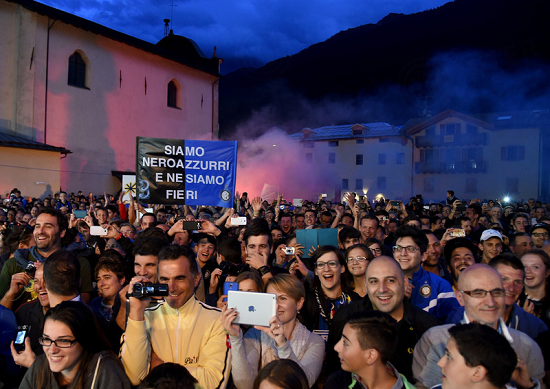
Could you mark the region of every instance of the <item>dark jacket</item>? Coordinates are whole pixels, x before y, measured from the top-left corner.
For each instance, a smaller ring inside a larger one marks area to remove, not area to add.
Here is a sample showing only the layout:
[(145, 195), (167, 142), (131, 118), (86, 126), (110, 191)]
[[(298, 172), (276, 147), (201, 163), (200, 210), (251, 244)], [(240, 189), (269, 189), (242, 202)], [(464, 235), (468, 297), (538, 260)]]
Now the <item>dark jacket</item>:
[[(314, 291), (306, 293), (306, 298), (301, 317), (304, 325), (309, 331), (317, 333), (322, 336), (326, 335), (326, 330), (331, 331), (333, 320), (329, 319), (324, 321), (327, 325), (327, 328), (320, 328), (321, 318), (321, 310)], [(335, 305), (338, 305), (335, 310), (337, 312), (353, 302), (362, 299), (356, 292), (345, 292), (350, 297), (340, 304), (337, 304), (341, 301), (336, 302)], [(318, 287), (320, 296), (321, 298), (322, 291), (321, 287)]]
[[(405, 297), (404, 302), (404, 316), (398, 323), (399, 336), (397, 349), (393, 356), (389, 360), (393, 366), (411, 382), (414, 382), (412, 371), (413, 350), (417, 342), (425, 332), (432, 327), (440, 324), (436, 318), (430, 314), (414, 306)], [(331, 371), (337, 370), (340, 366), (338, 355), (334, 350), (334, 347), (340, 338), (344, 327), (350, 316), (355, 313), (374, 309), (367, 295), (360, 300), (344, 307), (337, 312), (333, 320), (332, 327), (327, 344), (327, 351), (326, 364)]]
[(43, 354), (43, 349), (37, 339), (42, 336), (42, 333), (44, 321), (44, 315), (43, 308), (38, 299), (37, 299), (20, 306), (15, 312), (15, 314), (18, 326), (24, 326), (22, 325), (31, 326), (27, 335), (30, 339), (32, 351), (37, 355)]
[[(84, 376), (83, 389), (130, 389), (131, 385), (128, 379), (115, 355), (108, 351), (103, 351), (94, 355), (83, 373)], [(36, 383), (40, 369), (44, 365), (48, 363), (47, 359), (45, 355), (40, 355), (31, 366), (24, 377), (20, 387), (22, 389), (32, 389), (36, 388)], [(55, 380), (54, 373), (50, 372), (49, 376), (45, 377), (46, 386), (51, 389), (59, 389), (60, 387)]]
[(116, 318), (119, 312), (122, 302), (118, 293), (115, 297), (115, 301), (113, 306), (111, 320), (107, 320), (107, 318), (102, 315), (101, 310), (101, 304), (102, 298), (101, 296), (93, 299), (90, 305), (104, 331), (106, 336), (110, 343), (114, 353), (118, 355), (120, 349), (120, 345), (121, 337), (124, 331), (119, 327), (116, 321)]

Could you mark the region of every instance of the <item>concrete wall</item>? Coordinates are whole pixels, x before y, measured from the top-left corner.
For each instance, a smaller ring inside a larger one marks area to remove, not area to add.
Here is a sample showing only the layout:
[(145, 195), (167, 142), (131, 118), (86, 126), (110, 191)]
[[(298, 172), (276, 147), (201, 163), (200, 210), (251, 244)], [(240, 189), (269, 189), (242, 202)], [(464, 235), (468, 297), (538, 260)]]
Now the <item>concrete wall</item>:
[(59, 173), (60, 165), (60, 156), (59, 152), (52, 152), (6, 147), (0, 147), (0, 194), (3, 196), (8, 193), (16, 186), (25, 197), (44, 197), (55, 192), (60, 184), (60, 177)]

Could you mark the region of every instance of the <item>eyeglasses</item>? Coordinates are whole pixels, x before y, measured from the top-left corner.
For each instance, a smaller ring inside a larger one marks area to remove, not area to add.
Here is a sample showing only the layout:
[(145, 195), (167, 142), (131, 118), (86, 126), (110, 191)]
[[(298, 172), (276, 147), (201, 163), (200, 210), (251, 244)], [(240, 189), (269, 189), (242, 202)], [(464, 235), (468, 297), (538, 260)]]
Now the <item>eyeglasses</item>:
[(549, 233), (532, 233), (531, 235), (538, 238), (542, 237), (546, 238), (549, 237)]
[(339, 262), (337, 261), (330, 261), (326, 262), (315, 262), (315, 265), (318, 270), (320, 270), (324, 269), (327, 264), (330, 268), (336, 268), (339, 266)]
[(75, 339), (61, 339), (53, 340), (49, 338), (40, 337), (38, 340), (40, 345), (47, 347), (49, 347), (53, 344), (54, 344), (59, 348), (69, 348), (73, 346), (78, 341)]
[(470, 297), (477, 298), (484, 298), (488, 295), (486, 294), (489, 293), (494, 297), (501, 297), (505, 295), (505, 290), (503, 289), (498, 288), (490, 291), (488, 291), (481, 289), (475, 289), (471, 291), (465, 291), (461, 290), (460, 292), (461, 292), (470, 296)]
[(404, 250), (405, 250), (409, 253), (413, 253), (420, 249), (419, 247), (411, 246), (405, 246), (405, 247), (397, 245), (392, 248), (394, 253), (396, 252), (400, 252), (400, 253)]
[(350, 263), (354, 261), (358, 263), (363, 263), (367, 261), (367, 258), (363, 256), (358, 256), (354, 258), (352, 257), (347, 258), (347, 262)]
[(379, 248), (369, 248), (370, 250), (373, 254), (377, 254), (381, 253), (381, 249)]

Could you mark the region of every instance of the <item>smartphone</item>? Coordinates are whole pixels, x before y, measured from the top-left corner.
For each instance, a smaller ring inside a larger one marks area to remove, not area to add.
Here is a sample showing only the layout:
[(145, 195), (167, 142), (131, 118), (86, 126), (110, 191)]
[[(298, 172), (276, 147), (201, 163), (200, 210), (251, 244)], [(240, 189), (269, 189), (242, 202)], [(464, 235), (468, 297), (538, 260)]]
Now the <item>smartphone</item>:
[(241, 225), (245, 225), (247, 224), (247, 220), (246, 217), (237, 217), (233, 218), (233, 216), (230, 220), (231, 225), (236, 225), (234, 226)]
[(27, 335), (27, 333), (29, 329), (27, 326), (23, 326), (20, 330), (18, 330), (14, 344), (15, 349), (19, 352), (24, 351), (25, 347), (25, 339)]
[[(229, 290), (234, 291), (238, 291), (239, 289), (239, 284), (236, 282), (224, 282), (223, 290), (223, 294), (226, 295), (228, 295)], [(226, 298), (222, 301), (226, 302), (227, 300), (227, 298)]]
[(392, 207), (398, 207), (400, 206), (400, 202), (398, 201), (392, 201), (390, 202)]
[(303, 203), (303, 199), (293, 199), (293, 205), (296, 207), (301, 207)]
[(90, 229), (90, 235), (95, 236), (105, 236), (108, 234), (108, 230), (107, 229), (100, 226), (91, 226)]
[(184, 230), (201, 230), (201, 222), (197, 221), (183, 221), (182, 226)]
[(456, 206), (456, 211), (462, 213), (466, 211), (466, 204), (462, 203), (457, 203)]
[(73, 210), (73, 213), (77, 219), (82, 219), (86, 217), (87, 215), (87, 211), (83, 210)]
[(450, 235), (452, 237), (465, 237), (466, 235), (465, 231), (464, 229), (460, 229), (456, 228), (456, 229), (451, 230)]

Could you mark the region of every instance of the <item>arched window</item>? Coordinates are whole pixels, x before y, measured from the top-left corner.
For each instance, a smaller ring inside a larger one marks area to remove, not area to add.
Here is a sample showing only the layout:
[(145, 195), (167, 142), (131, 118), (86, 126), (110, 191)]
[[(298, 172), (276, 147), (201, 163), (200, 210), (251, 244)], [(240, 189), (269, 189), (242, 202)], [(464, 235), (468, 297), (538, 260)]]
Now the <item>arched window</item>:
[(77, 52), (76, 52), (69, 57), (68, 85), (86, 88), (86, 64), (81, 55)]
[(168, 84), (167, 93), (167, 106), (169, 107), (178, 108), (178, 88), (175, 82), (171, 80)]

